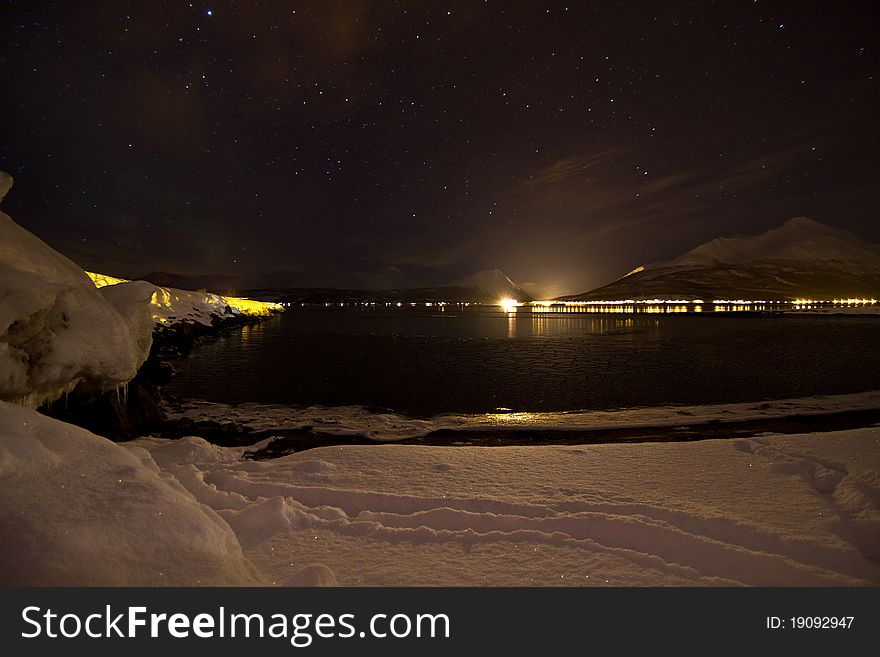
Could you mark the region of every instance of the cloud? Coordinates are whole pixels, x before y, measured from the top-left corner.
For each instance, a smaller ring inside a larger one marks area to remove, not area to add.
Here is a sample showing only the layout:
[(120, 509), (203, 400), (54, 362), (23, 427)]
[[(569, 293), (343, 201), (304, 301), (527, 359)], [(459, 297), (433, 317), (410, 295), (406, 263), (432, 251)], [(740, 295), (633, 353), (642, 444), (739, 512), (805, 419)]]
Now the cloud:
[(638, 150), (618, 147), (563, 157), (532, 172), (523, 182), (524, 195), (522, 201), (530, 210), (532, 215), (544, 215), (546, 223), (575, 225), (581, 236), (593, 239), (631, 230), (642, 225), (710, 211), (719, 204), (719, 199), (758, 188), (788, 170), (806, 152), (803, 144), (797, 144), (734, 161), (726, 159), (698, 168), (691, 163), (670, 167), (659, 175), (642, 177), (644, 170), (638, 164)]
[(563, 182), (576, 177), (588, 177), (592, 170), (612, 163), (621, 157), (627, 155), (629, 148), (615, 147), (595, 152), (565, 157), (548, 166), (543, 167), (530, 176), (525, 182), (526, 185), (546, 185)]
[[(517, 209), (511, 224), (496, 241), (509, 257), (506, 265), (513, 274), (521, 270), (523, 279), (536, 283), (534, 292), (547, 291), (551, 280), (555, 291), (584, 290), (622, 274), (637, 265), (676, 256), (703, 240), (753, 225), (757, 219), (751, 208), (772, 195), (810, 153), (810, 144), (792, 134), (782, 137), (769, 148), (764, 142), (733, 156), (719, 157), (716, 151), (697, 159), (682, 152), (658, 162), (651, 140), (622, 147), (611, 147), (569, 152), (524, 172), (515, 185), (507, 187), (504, 203)], [(567, 271), (578, 272), (576, 276), (565, 278)]]
[(476, 249), (476, 240), (469, 240), (438, 250), (430, 250), (418, 252), (408, 252), (404, 255), (394, 259), (391, 264), (399, 267), (408, 266), (416, 266), (431, 269), (440, 269), (453, 267), (459, 264), (471, 253)]

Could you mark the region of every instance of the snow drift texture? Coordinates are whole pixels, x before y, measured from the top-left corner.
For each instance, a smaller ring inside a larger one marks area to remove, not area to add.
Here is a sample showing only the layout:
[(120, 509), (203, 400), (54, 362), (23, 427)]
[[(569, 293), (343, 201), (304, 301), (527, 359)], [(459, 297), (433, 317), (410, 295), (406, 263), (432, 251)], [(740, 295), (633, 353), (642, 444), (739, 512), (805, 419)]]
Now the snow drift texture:
[[(147, 303), (152, 293), (142, 289), (133, 298), (100, 292), (80, 267), (13, 222), (9, 216), (0, 211), (0, 399), (15, 401), (34, 407), (56, 399), (83, 381), (102, 387), (110, 387), (131, 380), (148, 354), (153, 326)], [(0, 171), (0, 201), (12, 186), (11, 177)]]
[(144, 450), (128, 449), (79, 428), (46, 417), (21, 406), (0, 402), (0, 555), (0, 585), (233, 585), (257, 583), (257, 578), (228, 525), (211, 510), (199, 503), (172, 478), (162, 474)]
[(875, 586), (880, 583), (880, 427), (828, 433), (680, 443), (520, 447), (337, 446), (314, 449), (268, 461), (247, 460), (247, 448), (222, 448), (193, 437), (172, 441), (147, 437), (119, 445), (19, 406), (0, 402), (0, 585), (136, 585), (171, 584), (355, 585), (722, 586)]
[(270, 582), (282, 584), (505, 586), (643, 586), (664, 585), (855, 586), (880, 584), (880, 474), (880, 427), (823, 434), (767, 436), (738, 440), (677, 443), (525, 447), (338, 446), (315, 449), (267, 461), (246, 461), (240, 448), (221, 448), (194, 437), (174, 441), (138, 439), (160, 469), (176, 478), (196, 499), (215, 510), (234, 530), (245, 554)]

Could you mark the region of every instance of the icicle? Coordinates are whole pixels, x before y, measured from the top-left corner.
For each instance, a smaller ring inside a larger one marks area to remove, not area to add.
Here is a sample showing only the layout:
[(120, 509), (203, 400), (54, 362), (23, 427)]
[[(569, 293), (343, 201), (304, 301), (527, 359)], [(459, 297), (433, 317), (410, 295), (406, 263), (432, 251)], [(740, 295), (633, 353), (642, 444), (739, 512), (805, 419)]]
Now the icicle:
[(127, 406), (128, 384), (127, 382), (122, 382), (114, 384), (117, 405), (120, 410), (124, 410)]

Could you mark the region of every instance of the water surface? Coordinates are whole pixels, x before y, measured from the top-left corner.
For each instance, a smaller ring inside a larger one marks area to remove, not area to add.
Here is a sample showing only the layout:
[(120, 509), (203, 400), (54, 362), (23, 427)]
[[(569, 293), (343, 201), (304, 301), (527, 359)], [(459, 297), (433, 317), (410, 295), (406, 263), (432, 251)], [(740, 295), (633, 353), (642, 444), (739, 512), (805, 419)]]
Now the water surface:
[(505, 313), (489, 308), (447, 309), (442, 312), (425, 309), (294, 310), (202, 345), (175, 366), (178, 372), (166, 390), (176, 397), (234, 404), (245, 402), (307, 406), (372, 406), (420, 418), (443, 413), (486, 413), (500, 408), (518, 411), (559, 411), (681, 404), (744, 402), (880, 389), (880, 318), (843, 316), (621, 315)]

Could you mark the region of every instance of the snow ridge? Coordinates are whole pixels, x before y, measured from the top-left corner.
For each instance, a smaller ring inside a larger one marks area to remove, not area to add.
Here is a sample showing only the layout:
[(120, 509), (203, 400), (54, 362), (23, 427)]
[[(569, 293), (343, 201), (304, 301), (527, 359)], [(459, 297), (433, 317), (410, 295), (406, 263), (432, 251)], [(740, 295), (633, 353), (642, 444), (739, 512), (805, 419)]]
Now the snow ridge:
[(864, 244), (847, 231), (832, 228), (805, 217), (794, 217), (778, 227), (758, 236), (740, 236), (717, 238), (695, 248), (668, 264), (675, 266), (707, 266), (719, 264), (742, 264), (763, 261), (782, 261), (789, 260), (818, 264), (838, 261), (855, 265), (869, 263), (874, 266), (880, 266), (880, 247)]

